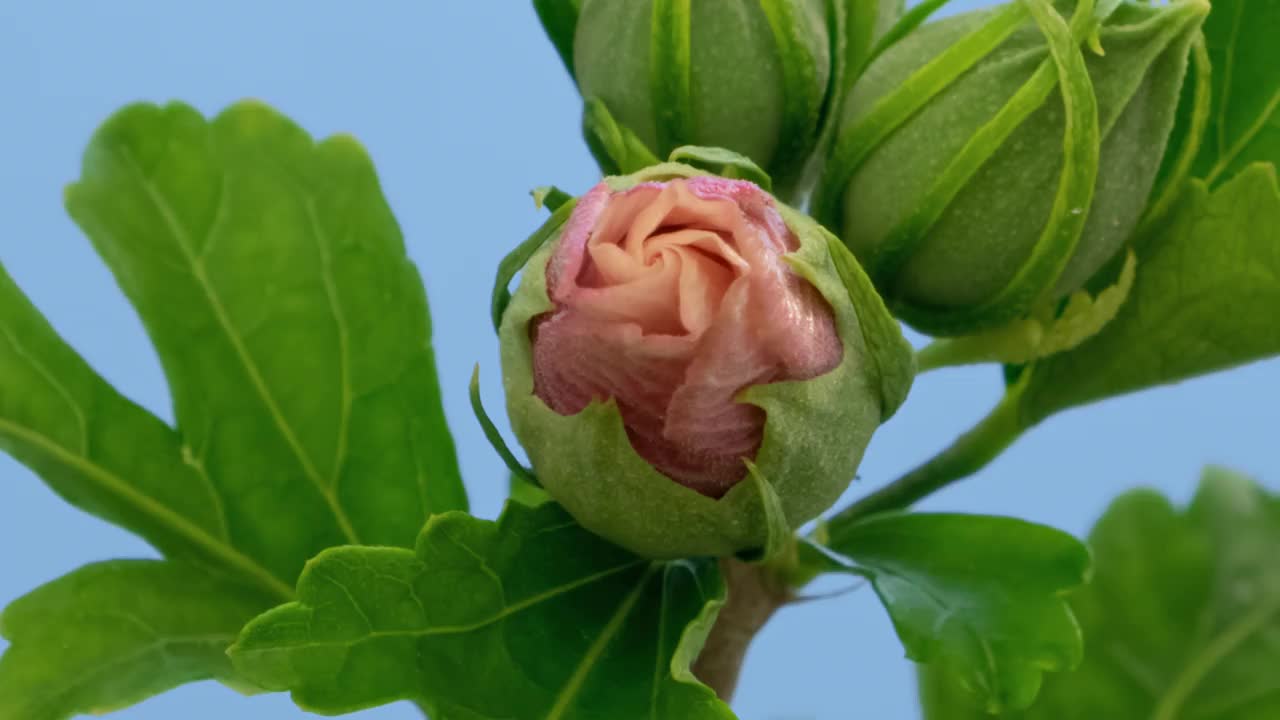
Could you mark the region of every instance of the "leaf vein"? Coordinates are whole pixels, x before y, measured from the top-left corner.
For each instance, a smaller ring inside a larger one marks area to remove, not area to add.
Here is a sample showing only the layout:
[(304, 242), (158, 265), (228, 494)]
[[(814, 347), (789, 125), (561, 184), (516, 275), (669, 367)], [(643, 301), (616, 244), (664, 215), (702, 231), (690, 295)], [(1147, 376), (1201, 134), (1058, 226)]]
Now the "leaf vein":
[(73, 453), (48, 437), (0, 416), (0, 434), (8, 434), (50, 455), (57, 461), (97, 481), (99, 485), (168, 526), (178, 534), (255, 580), (257, 584), (284, 599), (293, 599), (293, 589), (255, 561), (207, 532), (189, 519), (131, 486), (121, 478), (87, 458)]
[(129, 148), (121, 147), (119, 153), (125, 164), (135, 176), (171, 234), (177, 247), (181, 251), (202, 291), (216, 320), (249, 378), (250, 382), (279, 431), (295, 456), (304, 473), (329, 506), (340, 529), (352, 544), (361, 544), (359, 538), (334, 494), (326, 487), (313, 462), (302, 446), (292, 426), (285, 418), (266, 381), (231, 319), (218, 293), (207, 275), (203, 261), (195, 255), (191, 238), (176, 216), (171, 206), (151, 179), (144, 172)]

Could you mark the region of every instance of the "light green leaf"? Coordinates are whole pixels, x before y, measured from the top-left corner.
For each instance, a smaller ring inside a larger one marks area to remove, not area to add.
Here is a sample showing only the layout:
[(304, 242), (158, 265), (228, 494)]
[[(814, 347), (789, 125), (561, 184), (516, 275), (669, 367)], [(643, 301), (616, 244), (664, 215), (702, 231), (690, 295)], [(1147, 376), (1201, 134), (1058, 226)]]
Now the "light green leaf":
[(1280, 353), (1280, 265), (1280, 192), (1274, 167), (1260, 164), (1252, 166), (1210, 194), (1202, 181), (1193, 181), (1162, 231), (1137, 246), (1138, 272), (1131, 294), (1113, 321), (1080, 346), (1035, 364), (1020, 400), (1022, 421), (1029, 426), (1060, 410), (1105, 398), (1236, 366)]
[[(100, 128), (85, 154), (82, 179), (67, 190), (67, 208), (85, 229), (139, 313), (159, 353), (176, 403), (177, 431), (117, 393), (65, 344), (0, 267), (0, 448), (28, 466), (68, 502), (144, 537), (177, 564), (118, 564), (122, 571), (86, 570), (42, 589), (4, 614), (4, 630), (15, 642), (0, 664), (0, 706), (20, 720), (122, 706), (191, 679), (226, 676), (222, 651), (244, 620), (290, 598), (305, 561), (328, 546), (357, 541), (410, 546), (428, 514), (466, 506), (452, 445), (443, 416), (432, 355), (425, 295), (363, 149), (346, 137), (316, 143), (288, 120), (258, 104), (243, 102), (209, 122), (185, 105), (131, 105)], [(114, 597), (157, 635), (174, 634), (155, 648), (141, 643), (139, 625), (105, 630), (92, 625)], [(218, 620), (217, 641), (189, 639)]]
[(1213, 0), (1212, 10), (1203, 27), (1212, 69), (1212, 100), (1207, 129), (1192, 175), (1203, 179), (1212, 187), (1231, 178), (1252, 163), (1265, 162), (1280, 165), (1280, 69), (1280, 43), (1276, 43), (1280, 22), (1280, 0)]
[(87, 566), (44, 586), (12, 603), (0, 617), (0, 633), (13, 644), (0, 660), (0, 720), (60, 720), (77, 714), (110, 712), (190, 681), (209, 679), (237, 682), (225, 652), (244, 624), (271, 602), (270, 598), (199, 569), (168, 561), (110, 561)]
[(419, 541), (417, 552), (387, 548), (341, 548), (328, 551), (309, 564), (298, 585), (299, 602), (274, 609), (249, 624), (230, 654), (244, 677), (268, 689), (290, 690), (301, 707), (326, 714), (349, 712), (401, 699), (417, 700), (441, 718), (533, 718), (567, 720), (574, 718), (731, 719), (733, 715), (711, 690), (695, 682), (688, 669), (724, 598), (724, 587), (714, 562), (705, 559), (652, 564), (610, 545), (579, 527), (559, 506), (549, 503), (533, 508), (510, 502), (497, 524), (454, 512), (432, 518)]
[(1062, 531), (1010, 518), (951, 514), (890, 514), (876, 516), (852, 525), (830, 528), (829, 548), (853, 561), (845, 572), (868, 577), (888, 611), (909, 658), (930, 665), (978, 697), (989, 711), (1027, 707), (1037, 695), (1043, 673), (1073, 669), (1082, 659), (1080, 631), (1062, 596), (1087, 580), (1090, 556), (1082, 543)]
[(238, 103), (209, 122), (187, 105), (134, 105), (118, 113), (97, 132), (85, 154), (81, 179), (66, 190), (67, 210), (88, 235), (140, 315), (161, 359), (174, 399), (176, 420), (192, 461), (217, 489), (234, 544), (282, 578), (295, 578), (306, 560), (326, 547), (354, 542), (409, 546), (428, 514), (466, 506), (452, 443), (444, 419), (429, 338), (430, 326), (425, 294), (366, 153), (351, 137), (339, 136), (317, 143), (289, 120), (259, 103)]
[[(1267, 720), (1280, 716), (1280, 582), (1280, 501), (1246, 478), (1221, 469), (1209, 469), (1191, 506), (1180, 512), (1155, 491), (1139, 490), (1118, 498), (1089, 536), (1097, 567), (1092, 585), (1072, 596), (1071, 603), (1082, 625), (1086, 646), (1085, 660), (1077, 671), (1048, 678), (1040, 700), (1027, 712), (1004, 716), (1024, 720), (1091, 720), (1116, 718), (1152, 720)], [(964, 700), (946, 679), (927, 671), (921, 677), (922, 698), (928, 720), (976, 720), (989, 717)]]
[(291, 579), (275, 574), (233, 542), (220, 491), (202, 465), (194, 462), (180, 435), (152, 415), (118, 393), (67, 346), (0, 265), (0, 448), (35, 471), (53, 490), (73, 505), (140, 535), (167, 555), (218, 565), (283, 600), (292, 596)]

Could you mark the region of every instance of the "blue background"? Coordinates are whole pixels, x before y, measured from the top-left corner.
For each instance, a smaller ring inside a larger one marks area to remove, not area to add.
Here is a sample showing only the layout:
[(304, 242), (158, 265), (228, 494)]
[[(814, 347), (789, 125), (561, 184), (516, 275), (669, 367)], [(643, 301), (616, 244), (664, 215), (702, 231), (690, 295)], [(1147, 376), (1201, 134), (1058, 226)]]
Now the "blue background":
[[(597, 175), (578, 133), (579, 99), (526, 2), (515, 0), (173, 3), (165, 0), (61, 3), (0, 1), (0, 260), (64, 336), (117, 387), (164, 418), (171, 418), (167, 389), (142, 327), (84, 238), (61, 209), (62, 186), (78, 176), (80, 153), (95, 126), (127, 101), (183, 99), (210, 115), (243, 96), (262, 98), (319, 136), (349, 131), (367, 144), (427, 285), (435, 313), (435, 337), (446, 401), (476, 514), (493, 518), (505, 495), (506, 473), (483, 439), (466, 403), (466, 382), (475, 361), (488, 371), (487, 404), (499, 409), (496, 344), (487, 320), (487, 297), (496, 261), (543, 220), (526, 193), (547, 182), (581, 192)], [(932, 497), (924, 507), (1018, 515), (1083, 534), (1115, 494), (1138, 485), (1156, 486), (1181, 501), (1189, 497), (1203, 463), (1225, 463), (1280, 486), (1280, 363), (1274, 360), (1194, 382), (1117, 399), (1055, 417), (1033, 431), (980, 475)], [(915, 717), (913, 672), (871, 592), (864, 590), (786, 610), (756, 639), (735, 705), (745, 720), (780, 720)], [(123, 532), (66, 506), (25, 469), (0, 455), (0, 605), (87, 562), (115, 557), (151, 557), (155, 551)], [(983, 414), (1001, 389), (995, 369), (938, 371), (919, 380), (907, 405), (876, 437), (849, 498), (886, 481), (938, 449)], [(284, 695), (244, 698), (213, 683), (185, 687), (113, 716), (125, 719), (302, 718)], [(419, 718), (403, 704), (361, 714), (360, 718)]]

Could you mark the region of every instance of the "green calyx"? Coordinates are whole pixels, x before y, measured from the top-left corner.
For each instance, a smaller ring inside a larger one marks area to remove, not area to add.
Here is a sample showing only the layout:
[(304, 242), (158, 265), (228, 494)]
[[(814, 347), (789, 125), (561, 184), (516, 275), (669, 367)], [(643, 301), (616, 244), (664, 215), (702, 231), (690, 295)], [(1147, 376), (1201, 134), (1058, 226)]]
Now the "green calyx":
[[(833, 254), (844, 249), (827, 231), (801, 213), (780, 205), (784, 220), (799, 240), (799, 249), (785, 258), (794, 271), (810, 282), (832, 307), (844, 355), (836, 369), (810, 380), (773, 383), (746, 388), (738, 400), (762, 408), (767, 416), (762, 445), (752, 462), (752, 472), (719, 500), (704, 496), (659, 473), (633, 450), (614, 400), (596, 401), (574, 416), (559, 415), (534, 394), (530, 325), (536, 318), (555, 309), (546, 287), (546, 266), (559, 241), (562, 229), (541, 245), (523, 269), (520, 285), (501, 314), (500, 339), (505, 391), (511, 424), (542, 487), (586, 528), (644, 557), (719, 556), (778, 548), (779, 526), (793, 530), (828, 508), (850, 484), (873, 431), (901, 404), (910, 386), (914, 368), (911, 348), (853, 259)], [(612, 189), (620, 192), (643, 182), (658, 182), (709, 174), (681, 163), (664, 163), (632, 175), (605, 179)]]
[[(832, 41), (828, 26), (829, 0), (718, 0), (706, 3), (689, 0), (581, 0), (576, 12), (571, 58), (574, 76), (585, 99), (599, 101), (656, 156), (665, 157), (682, 145), (720, 146), (744, 154), (769, 171), (782, 188), (796, 185), (816, 144), (833, 74)], [(597, 144), (588, 126), (588, 141)]]
[(868, 69), (846, 102), (842, 127), (814, 206), (817, 216), (836, 231), (864, 263), (896, 314), (917, 328), (936, 335), (965, 335), (1006, 325), (1077, 290), (1122, 247), (1136, 228), (1156, 176), (1175, 114), (1190, 47), (1209, 7), (1201, 0), (1190, 0), (1166, 6), (1082, 2), (1075, 6), (1069, 23), (1045, 0), (1023, 1), (926, 25), (885, 52)]

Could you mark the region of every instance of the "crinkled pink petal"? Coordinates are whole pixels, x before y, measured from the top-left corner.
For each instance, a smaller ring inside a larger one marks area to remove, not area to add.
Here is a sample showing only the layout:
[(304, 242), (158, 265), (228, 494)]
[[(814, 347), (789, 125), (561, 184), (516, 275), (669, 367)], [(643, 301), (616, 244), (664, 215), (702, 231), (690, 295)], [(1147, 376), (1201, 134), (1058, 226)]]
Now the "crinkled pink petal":
[(614, 194), (602, 183), (581, 199), (548, 267), (548, 286), (557, 309), (537, 320), (533, 333), (535, 393), (560, 414), (576, 414), (593, 400), (615, 399), (632, 445), (654, 467), (681, 484), (717, 498), (745, 476), (744, 458), (754, 457), (762, 442), (765, 413), (760, 408), (734, 400), (744, 388), (763, 383), (813, 378), (838, 366), (842, 353), (830, 309), (815, 289), (791, 271), (781, 257), (798, 246), (769, 196), (748, 182), (703, 177), (642, 185)]

